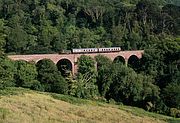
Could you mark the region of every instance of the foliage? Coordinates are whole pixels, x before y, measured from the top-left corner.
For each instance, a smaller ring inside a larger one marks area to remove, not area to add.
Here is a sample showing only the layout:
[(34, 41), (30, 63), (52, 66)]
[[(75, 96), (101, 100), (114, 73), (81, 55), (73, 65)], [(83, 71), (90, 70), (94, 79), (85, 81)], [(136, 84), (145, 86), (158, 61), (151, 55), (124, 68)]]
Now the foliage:
[(25, 87), (30, 88), (34, 83), (36, 81), (37, 75), (38, 74), (36, 68), (35, 64), (32, 64), (25, 61), (16, 61), (15, 64), (16, 71), (15, 74), (16, 86), (23, 87)]
[(166, 86), (163, 91), (163, 96), (164, 102), (165, 102), (167, 106), (174, 108), (180, 109), (180, 83), (179, 82), (177, 83), (171, 83)]
[(2, 19), (0, 19), (0, 54), (2, 54), (3, 48), (4, 47), (6, 42), (5, 39), (6, 35), (4, 33), (4, 27), (5, 29), (4, 24), (4, 20)]
[[(143, 49), (149, 46), (152, 37), (159, 39), (159, 35), (165, 35), (165, 37), (161, 36), (160, 37), (164, 39), (168, 36), (179, 36), (179, 7), (179, 3), (175, 0), (156, 0), (152, 1), (148, 0), (115, 0), (111, 1), (103, 0), (99, 1), (91, 0), (83, 1), (85, 0), (76, 0), (66, 1), (62, 0), (46, 1), (39, 0), (31, 1), (26, 1), (2, 0), (0, 4), (0, 49), (3, 45), (5, 52), (9, 53), (14, 52), (18, 54), (31, 53), (49, 53), (58, 52), (62, 50), (74, 48), (89, 47), (97, 47), (120, 46), (125, 50), (136, 49)], [(166, 3), (174, 3), (174, 5), (168, 4)]]
[(15, 66), (14, 68), (14, 63), (8, 59), (4, 56), (0, 56), (0, 88), (2, 89), (6, 87), (16, 86), (15, 85), (14, 74), (15, 70), (14, 72)]
[(110, 69), (112, 64), (112, 61), (106, 57), (104, 56), (100, 55), (95, 57), (97, 64), (97, 70), (98, 74), (97, 79), (97, 83), (99, 91), (99, 92), (101, 95), (101, 96), (105, 97), (107, 93), (109, 90), (110, 86), (112, 82), (112, 70)]
[(78, 60), (78, 73), (85, 74), (86, 73), (95, 74), (95, 61), (89, 56), (81, 55), (81, 56)]
[[(33, 89), (35, 90), (69, 94), (75, 96), (83, 98), (93, 98), (100, 96), (109, 100), (113, 100), (136, 106), (145, 108), (150, 111), (154, 111), (160, 113), (176, 115), (176, 109), (179, 110), (179, 93), (180, 69), (179, 65), (180, 57), (180, 16), (180, 5), (178, 0), (101, 0), (38, 0), (1, 0), (0, 5), (0, 88), (12, 86), (20, 86)], [(76, 77), (70, 75), (63, 77), (55, 64), (49, 60), (42, 60), (38, 62), (36, 66), (32, 63), (28, 63), (23, 61), (13, 62), (8, 59), (4, 56), (4, 52), (11, 54), (55, 53), (64, 50), (69, 50), (73, 48), (106, 47), (112, 46), (119, 46), (124, 50), (136, 50), (145, 49), (143, 57), (137, 64), (125, 66), (121, 64), (115, 63), (103, 56), (97, 56), (95, 60), (87, 56), (82, 56), (78, 61), (78, 73)], [(173, 99), (172, 103), (168, 101)]]
[(165, 87), (168, 83), (175, 81), (178, 81), (179, 77), (178, 76), (179, 71), (178, 62), (180, 58), (179, 56), (179, 52), (180, 46), (177, 40), (165, 40), (155, 44), (155, 45), (153, 49), (149, 49), (145, 50), (145, 53), (142, 59), (142, 71), (153, 76), (156, 80), (157, 83), (160, 87), (161, 88)]
[[(135, 73), (131, 68), (127, 68), (127, 67), (121, 64), (115, 63), (111, 69), (113, 71), (112, 74), (112, 79), (113, 83), (111, 84), (108, 96), (110, 96), (107, 98), (112, 98), (118, 101), (125, 103), (125, 104), (136, 105), (140, 106), (139, 104), (142, 103), (146, 104), (148, 102), (154, 103), (154, 102), (159, 96), (159, 90), (157, 86), (153, 84), (153, 80), (148, 76), (143, 75)], [(140, 105), (142, 106), (144, 105)]]
[(78, 81), (77, 85), (76, 94), (74, 94), (78, 97), (85, 98), (90, 98), (94, 97), (98, 95), (98, 88), (96, 84), (96, 76), (95, 63), (93, 59), (89, 56), (82, 55), (78, 60), (78, 72), (77, 81)]
[(45, 91), (60, 93), (62, 93), (66, 94), (68, 90), (68, 86), (66, 81), (65, 80), (61, 75), (62, 74), (58, 71), (57, 67), (51, 60), (47, 59), (42, 59), (44, 60), (41, 60), (37, 63), (36, 68), (37, 66), (38, 75), (38, 79), (44, 87)]

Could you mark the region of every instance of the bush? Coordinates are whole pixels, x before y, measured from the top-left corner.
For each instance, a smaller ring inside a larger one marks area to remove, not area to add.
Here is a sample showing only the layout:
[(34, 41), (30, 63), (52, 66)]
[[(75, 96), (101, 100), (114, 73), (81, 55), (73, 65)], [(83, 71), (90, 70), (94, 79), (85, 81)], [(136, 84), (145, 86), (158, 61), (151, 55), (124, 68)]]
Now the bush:
[(0, 56), (0, 89), (2, 89), (6, 87), (10, 87), (15, 86), (15, 82), (14, 77), (15, 70), (14, 63), (5, 57), (4, 56)]
[(32, 90), (43, 91), (45, 90), (43, 85), (40, 85), (42, 84), (38, 81), (34, 81), (31, 87)]
[(57, 66), (49, 59), (44, 59), (40, 61), (39, 61), (36, 66), (37, 66), (38, 74), (38, 79), (43, 87), (44, 87), (44, 90), (50, 92), (61, 93), (66, 94), (68, 90), (68, 84), (65, 79), (61, 76), (61, 74), (58, 70)]
[(68, 92), (68, 84), (66, 80), (60, 75), (56, 75), (57, 79), (56, 80), (51, 86), (51, 92), (59, 93), (62, 94), (67, 94)]
[(162, 96), (164, 101), (166, 105), (172, 108), (178, 108), (179, 110), (180, 106), (180, 84), (176, 82), (177, 83), (171, 83), (166, 86), (163, 91)]
[(94, 98), (99, 94), (98, 91), (98, 86), (96, 85), (96, 81), (97, 73), (95, 67), (95, 61), (89, 56), (82, 55), (78, 60), (78, 70), (77, 83), (77, 87), (75, 91), (75, 96), (82, 98)]
[(180, 110), (179, 110), (175, 108), (170, 108), (170, 116), (180, 118)]
[(16, 85), (21, 87), (30, 88), (33, 84), (35, 80), (36, 82), (37, 75), (38, 75), (35, 64), (29, 63), (25, 61), (16, 61), (15, 63), (16, 71), (15, 75)]

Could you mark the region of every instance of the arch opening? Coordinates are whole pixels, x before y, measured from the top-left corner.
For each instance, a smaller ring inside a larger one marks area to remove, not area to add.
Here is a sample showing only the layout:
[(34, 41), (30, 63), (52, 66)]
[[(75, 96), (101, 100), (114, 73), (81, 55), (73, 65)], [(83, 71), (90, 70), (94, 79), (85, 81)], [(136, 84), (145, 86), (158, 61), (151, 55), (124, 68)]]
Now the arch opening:
[(120, 63), (125, 64), (125, 60), (124, 57), (120, 56), (118, 56), (112, 61), (115, 63)]
[(45, 59), (41, 59), (36, 62), (36, 66), (37, 70), (38, 71), (42, 69), (45, 70), (45, 69), (48, 70), (46, 71), (57, 70), (56, 64), (50, 59), (43, 58)]
[(129, 57), (128, 62), (128, 66), (132, 68), (136, 71), (137, 71), (140, 66), (140, 59), (135, 55), (133, 55)]
[(62, 76), (70, 76), (68, 75), (72, 74), (72, 68), (73, 66), (70, 60), (66, 59), (62, 59), (57, 62), (57, 67), (60, 72), (61, 72)]

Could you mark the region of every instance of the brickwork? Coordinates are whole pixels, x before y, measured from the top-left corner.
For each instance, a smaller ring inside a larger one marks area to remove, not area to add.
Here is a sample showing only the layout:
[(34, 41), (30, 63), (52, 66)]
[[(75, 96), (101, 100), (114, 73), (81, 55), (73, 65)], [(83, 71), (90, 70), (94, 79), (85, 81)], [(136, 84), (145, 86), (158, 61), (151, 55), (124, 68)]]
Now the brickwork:
[(125, 59), (126, 63), (127, 63), (129, 58), (133, 55), (137, 56), (139, 59), (143, 56), (141, 55), (145, 52), (143, 50), (140, 50), (136, 51), (122, 51), (118, 52), (102, 53), (98, 53), (82, 54), (40, 54), (24, 55), (9, 55), (8, 57), (13, 60), (24, 60), (29, 62), (32, 61), (36, 62), (36, 63), (40, 60), (44, 59), (48, 59), (52, 60), (56, 65), (57, 63), (57, 62), (63, 59), (66, 59), (70, 61), (72, 65), (72, 73), (74, 74), (76, 73), (78, 68), (77, 65), (77, 61), (80, 56), (83, 55), (91, 56), (93, 58), (98, 55), (103, 55), (107, 57), (113, 61), (116, 57), (121, 56)]

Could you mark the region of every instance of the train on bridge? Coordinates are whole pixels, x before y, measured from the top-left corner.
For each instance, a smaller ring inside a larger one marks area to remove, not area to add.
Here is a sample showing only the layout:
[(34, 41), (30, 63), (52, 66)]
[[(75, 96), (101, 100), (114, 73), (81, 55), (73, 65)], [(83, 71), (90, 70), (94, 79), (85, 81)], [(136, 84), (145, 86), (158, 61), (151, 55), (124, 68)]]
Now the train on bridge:
[(102, 53), (113, 52), (117, 52), (121, 51), (121, 47), (110, 47), (108, 48), (82, 48), (78, 49), (64, 50), (59, 53), (62, 54), (79, 54), (94, 53)]

